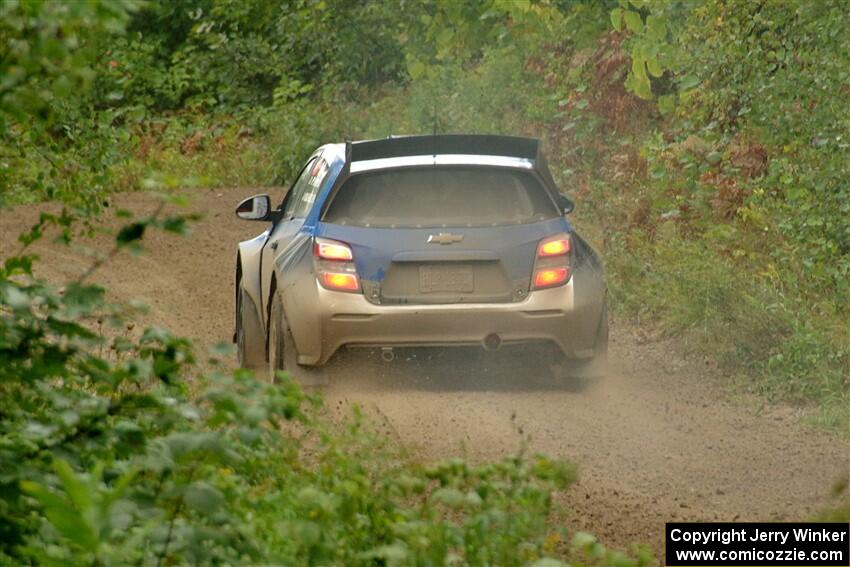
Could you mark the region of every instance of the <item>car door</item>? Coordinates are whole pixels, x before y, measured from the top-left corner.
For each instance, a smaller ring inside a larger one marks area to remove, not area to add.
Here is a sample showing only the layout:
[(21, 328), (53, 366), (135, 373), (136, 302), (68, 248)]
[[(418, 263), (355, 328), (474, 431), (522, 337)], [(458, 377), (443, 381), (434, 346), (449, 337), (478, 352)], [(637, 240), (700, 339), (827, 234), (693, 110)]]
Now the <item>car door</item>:
[(273, 273), (277, 259), (288, 254), (292, 248), (308, 214), (312, 207), (322, 183), (327, 175), (329, 168), (327, 163), (320, 153), (311, 157), (286, 195), (280, 208), (282, 212), (281, 218), (272, 229), (262, 254), (262, 296), (265, 302), (264, 307), (267, 311)]

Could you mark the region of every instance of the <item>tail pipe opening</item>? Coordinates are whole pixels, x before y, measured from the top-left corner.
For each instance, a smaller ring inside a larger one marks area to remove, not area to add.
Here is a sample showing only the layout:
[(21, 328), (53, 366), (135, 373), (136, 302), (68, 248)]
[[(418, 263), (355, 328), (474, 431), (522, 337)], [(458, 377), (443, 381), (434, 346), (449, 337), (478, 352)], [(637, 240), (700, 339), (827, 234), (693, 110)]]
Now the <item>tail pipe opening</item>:
[(393, 361), (395, 357), (394, 350), (390, 347), (382, 347), (381, 350), (381, 358), (383, 361), (388, 363)]
[(501, 337), (495, 333), (491, 333), (486, 336), (483, 341), (483, 346), (485, 350), (491, 351), (498, 350), (502, 343)]

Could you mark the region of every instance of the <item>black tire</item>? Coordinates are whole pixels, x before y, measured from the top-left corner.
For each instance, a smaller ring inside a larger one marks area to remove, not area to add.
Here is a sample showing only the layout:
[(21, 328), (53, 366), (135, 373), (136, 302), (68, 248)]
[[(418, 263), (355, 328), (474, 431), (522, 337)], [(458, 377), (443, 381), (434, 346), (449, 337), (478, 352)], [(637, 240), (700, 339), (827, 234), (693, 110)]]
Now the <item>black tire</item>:
[(304, 366), (297, 363), (297, 353), (294, 341), (285, 317), (282, 302), (278, 293), (274, 292), (270, 310), (268, 344), (269, 378), (274, 383), (278, 371), (283, 371), (289, 374), (291, 378), (303, 386), (322, 386), (327, 384), (327, 379), (321, 367)]
[(236, 299), (235, 341), (237, 354), (237, 360), (240, 367), (257, 371), (263, 370), (265, 363), (265, 344), (262, 338), (262, 332), (257, 314), (252, 301), (240, 284)]
[(607, 295), (604, 300), (597, 332), (595, 344), (595, 351), (594, 360), (607, 366), (609, 339), (609, 325), (608, 308)]
[(244, 291), (241, 287), (237, 295), (236, 316), (236, 340), (237, 360), (240, 368), (247, 368), (247, 363), (245, 331), (243, 323), (244, 316), (243, 311), (245, 304)]
[(573, 391), (581, 390), (586, 386), (588, 380), (602, 378), (607, 375), (608, 367), (609, 327), (607, 296), (603, 304), (597, 328), (594, 346), (594, 353), (593, 358), (580, 360), (571, 360), (559, 355), (560, 360), (553, 366), (553, 372), (559, 385), (564, 388)]

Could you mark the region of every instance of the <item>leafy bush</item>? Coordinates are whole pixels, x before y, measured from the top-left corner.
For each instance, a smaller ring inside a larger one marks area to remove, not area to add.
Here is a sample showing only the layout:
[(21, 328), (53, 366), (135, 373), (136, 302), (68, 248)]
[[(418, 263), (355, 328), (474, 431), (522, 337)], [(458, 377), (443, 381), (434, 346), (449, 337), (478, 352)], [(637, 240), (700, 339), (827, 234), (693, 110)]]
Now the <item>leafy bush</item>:
[[(121, 306), (105, 303), (106, 289), (84, 281), (102, 262), (58, 290), (33, 275), (34, 256), (26, 254), (27, 247), (56, 225), (66, 242), (76, 219), (65, 211), (59, 216), (43, 215), (33, 230), (21, 237), (22, 252), (5, 260), (0, 276), (0, 561), (17, 565), (171, 565), (176, 564), (377, 565), (567, 565), (553, 557), (576, 553), (615, 567), (643, 566), (651, 559), (642, 553), (637, 561), (602, 547), (590, 534), (576, 533), (571, 547), (565, 528), (558, 527), (551, 494), (568, 486), (576, 476), (571, 465), (523, 452), (497, 462), (474, 465), (455, 459), (424, 466), (408, 458), (394, 442), (375, 432), (358, 412), (342, 424), (326, 421), (317, 397), (306, 395), (283, 374), (277, 383), (259, 381), (244, 369), (231, 372), (214, 356), (209, 374), (197, 374), (192, 343), (155, 327), (132, 332)], [(158, 212), (147, 218), (133, 220), (116, 233), (115, 250), (138, 249), (145, 233), (155, 228), (183, 233), (191, 218), (179, 215), (162, 218)]]
[(404, 14), (397, 1), (383, 0), (361, 5), (343, 1), (289, 0), (193, 0), (180, 3), (158, 2), (143, 6), (128, 23), (126, 35), (112, 39), (106, 56), (106, 71), (99, 76), (100, 99), (123, 107), (129, 105), (154, 113), (185, 108), (226, 110), (253, 109), (270, 106), (276, 100), (298, 98), (313, 91), (348, 82), (375, 84), (398, 78), (403, 62), (398, 46), (397, 29)]
[[(732, 366), (748, 368), (763, 378), (755, 388), (790, 399), (818, 399), (836, 424), (846, 419), (850, 385), (850, 340), (845, 325), (850, 288), (850, 202), (846, 134), (850, 128), (847, 112), (850, 51), (840, 32), (850, 24), (850, 10), (845, 2), (827, 2), (813, 4), (726, 2), (708, 0), (685, 10), (680, 6), (628, 1), (612, 15), (615, 25), (625, 10), (632, 14), (632, 69), (646, 53), (650, 18), (662, 18), (670, 33), (651, 37), (663, 65), (656, 81), (660, 93), (659, 108), (667, 113), (664, 138), (648, 137), (641, 148), (649, 175), (634, 187), (641, 212), (622, 198), (616, 202), (635, 214), (619, 216), (642, 245), (628, 248), (627, 254), (639, 254), (642, 273), (617, 274), (634, 310), (654, 312), (675, 329), (696, 328)], [(656, 275), (688, 291), (664, 306), (654, 300)], [(668, 254), (671, 244), (688, 253)], [(661, 225), (667, 225), (664, 234), (656, 234)]]
[(108, 169), (120, 160), (124, 134), (111, 128), (122, 111), (97, 107), (87, 93), (97, 73), (95, 61), (103, 40), (115, 31), (123, 29), (134, 3), (119, 1), (102, 1), (62, 3), (22, 0), (0, 3), (0, 74), (3, 78), (0, 88), (0, 206), (6, 200), (27, 201), (47, 198), (64, 199), (95, 210), (105, 189)]

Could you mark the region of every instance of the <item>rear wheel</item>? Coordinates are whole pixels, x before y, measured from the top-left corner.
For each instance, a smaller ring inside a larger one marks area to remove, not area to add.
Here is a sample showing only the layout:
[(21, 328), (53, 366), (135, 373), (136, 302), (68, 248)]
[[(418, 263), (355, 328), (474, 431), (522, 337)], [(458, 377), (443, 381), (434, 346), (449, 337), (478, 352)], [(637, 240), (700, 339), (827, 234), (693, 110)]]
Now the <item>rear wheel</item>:
[(247, 368), (246, 342), (244, 323), (244, 318), (243, 310), (246, 304), (244, 296), (245, 292), (240, 288), (237, 298), (236, 313), (236, 341), (237, 357), (238, 363), (241, 368)]
[(321, 386), (326, 384), (327, 380), (322, 368), (318, 367), (303, 366), (297, 363), (297, 351), (283, 309), (282, 302), (278, 293), (274, 292), (271, 307), (269, 326), (268, 347), (269, 376), (271, 381), (275, 381), (277, 371), (284, 371), (289, 374), (291, 378), (303, 386)]
[(594, 360), (602, 365), (604, 369), (607, 365), (609, 340), (609, 326), (608, 309), (607, 296), (603, 303), (601, 314), (596, 336)]
[(258, 316), (253, 303), (245, 290), (239, 285), (236, 301), (235, 339), (238, 363), (241, 368), (248, 368), (261, 371), (265, 364), (265, 346), (263, 342), (263, 335)]
[(575, 390), (580, 389), (585, 385), (587, 380), (604, 377), (607, 373), (608, 366), (609, 325), (608, 318), (607, 297), (603, 303), (595, 338), (593, 359), (573, 360), (567, 359), (561, 355), (561, 360), (554, 368), (554, 373), (559, 383), (566, 388)]

